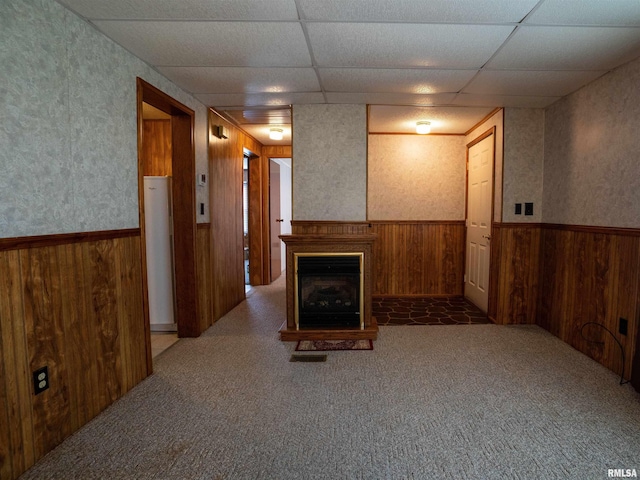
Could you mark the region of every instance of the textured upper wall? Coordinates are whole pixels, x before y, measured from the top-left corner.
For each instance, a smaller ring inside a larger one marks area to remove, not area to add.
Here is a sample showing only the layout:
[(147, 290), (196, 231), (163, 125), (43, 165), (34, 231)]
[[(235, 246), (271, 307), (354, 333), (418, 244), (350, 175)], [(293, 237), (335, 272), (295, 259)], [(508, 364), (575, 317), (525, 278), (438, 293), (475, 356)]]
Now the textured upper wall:
[(370, 135), (368, 157), (368, 220), (464, 220), (465, 210), (465, 187), (466, 169), (464, 136), (413, 135)]
[(293, 105), (293, 157), (292, 162), (293, 184), (293, 220), (366, 221), (367, 142), (366, 105)]
[[(544, 109), (505, 108), (504, 113), (504, 154), (503, 177), (503, 222), (530, 222), (537, 223), (541, 222), (543, 203), (542, 199), (543, 189), (544, 137)], [(524, 202), (532, 202), (534, 206), (534, 214), (530, 216), (524, 216)], [(515, 203), (522, 203), (522, 215), (515, 215)]]
[(498, 222), (502, 222), (502, 190), (503, 162), (504, 154), (503, 150), (504, 124), (504, 110), (501, 109), (469, 133), (465, 138), (465, 145), (467, 145), (489, 130), (495, 127), (495, 147), (494, 154), (495, 158), (494, 171), (494, 221)]
[[(196, 111), (196, 146), (197, 172), (207, 172), (207, 124), (205, 107), (72, 13), (52, 0), (0, 1), (0, 110), (2, 114), (0, 121), (0, 238), (61, 233), (133, 228), (138, 227), (138, 187), (136, 105), (136, 76), (143, 78)], [(197, 199), (208, 205), (208, 193), (198, 186)], [(198, 216), (199, 221), (208, 221), (208, 208), (205, 216)]]
[(639, 160), (640, 142), (638, 127), (640, 120), (640, 59), (627, 64), (584, 87), (580, 90), (547, 108), (545, 118), (544, 201), (543, 220), (547, 223), (552, 223), (636, 228), (640, 227), (640, 164)]

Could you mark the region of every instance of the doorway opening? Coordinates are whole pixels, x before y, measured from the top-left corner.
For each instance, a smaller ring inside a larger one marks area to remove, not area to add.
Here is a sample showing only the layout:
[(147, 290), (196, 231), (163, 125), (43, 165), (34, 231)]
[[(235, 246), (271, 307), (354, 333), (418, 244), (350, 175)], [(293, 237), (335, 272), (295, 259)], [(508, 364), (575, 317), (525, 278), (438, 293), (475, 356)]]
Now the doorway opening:
[(199, 336), (200, 332), (198, 322), (197, 299), (196, 262), (195, 177), (194, 122), (195, 112), (147, 82), (138, 77), (137, 83), (138, 159), (139, 215), (140, 221), (143, 294), (143, 303), (147, 357), (147, 370), (150, 375), (153, 371), (152, 357), (149, 294), (149, 277), (147, 271), (146, 219), (144, 178), (146, 171), (145, 162), (144, 103), (168, 115), (166, 142), (170, 142), (170, 161), (164, 162), (164, 172), (160, 176), (167, 176), (168, 167), (172, 178), (169, 193), (172, 199), (173, 215), (170, 230), (173, 236), (174, 259), (173, 270), (175, 299), (174, 308), (174, 320), (179, 337)]
[(143, 101), (143, 132), (142, 136), (144, 204), (145, 222), (145, 241), (147, 266), (149, 317), (150, 321), (152, 358), (154, 358), (177, 341), (177, 327), (175, 321), (175, 295), (172, 217), (173, 207), (171, 192), (172, 168), (171, 139), (171, 116)]
[(249, 210), (250, 206), (249, 201), (249, 155), (244, 152), (243, 159), (243, 182), (242, 189), (243, 201), (242, 199), (243, 207), (243, 258), (244, 278), (245, 286), (245, 290), (249, 291), (251, 285), (249, 265), (250, 258), (249, 225)]
[(270, 254), (271, 263), (270, 268), (270, 282), (274, 281), (286, 270), (286, 246), (278, 236), (291, 234), (292, 202), (292, 181), (291, 158), (270, 158), (269, 165), (269, 182)]

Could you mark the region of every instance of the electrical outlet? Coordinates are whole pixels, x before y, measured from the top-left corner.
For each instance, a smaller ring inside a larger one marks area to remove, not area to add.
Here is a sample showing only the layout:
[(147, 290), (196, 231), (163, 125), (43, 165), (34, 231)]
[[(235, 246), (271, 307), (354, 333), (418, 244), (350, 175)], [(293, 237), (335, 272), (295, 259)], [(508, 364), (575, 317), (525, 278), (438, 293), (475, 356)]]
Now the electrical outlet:
[(620, 317), (619, 320), (619, 333), (626, 336), (627, 335), (628, 327), (628, 323), (627, 319)]
[(527, 216), (529, 216), (533, 215), (533, 203), (527, 202), (525, 204), (525, 213), (523, 213)]
[(37, 395), (41, 393), (49, 388), (49, 381), (48, 368), (49, 367), (45, 366), (33, 372), (34, 394)]
[(521, 215), (522, 213), (522, 203), (515, 203), (515, 214), (517, 215)]

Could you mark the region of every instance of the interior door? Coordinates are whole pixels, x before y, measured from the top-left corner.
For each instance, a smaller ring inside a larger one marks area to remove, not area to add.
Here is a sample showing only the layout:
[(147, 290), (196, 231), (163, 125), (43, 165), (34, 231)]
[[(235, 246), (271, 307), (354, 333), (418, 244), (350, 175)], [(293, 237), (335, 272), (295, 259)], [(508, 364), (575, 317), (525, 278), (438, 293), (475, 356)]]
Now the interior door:
[(488, 309), (488, 296), (490, 256), (491, 222), (493, 190), (494, 136), (491, 134), (468, 149), (468, 180), (466, 246), (465, 289), (465, 297), (486, 313)]
[(282, 221), (280, 207), (280, 165), (272, 160), (269, 160), (269, 197), (270, 219), (270, 235), (271, 271), (271, 283), (281, 275), (281, 241), (279, 237), (281, 233), (281, 225)]

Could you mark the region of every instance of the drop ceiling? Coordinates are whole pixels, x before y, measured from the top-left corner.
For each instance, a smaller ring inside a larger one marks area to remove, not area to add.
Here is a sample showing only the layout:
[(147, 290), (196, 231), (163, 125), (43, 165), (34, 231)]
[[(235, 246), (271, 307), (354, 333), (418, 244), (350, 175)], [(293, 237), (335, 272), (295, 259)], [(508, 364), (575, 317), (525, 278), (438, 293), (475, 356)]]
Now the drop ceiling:
[(433, 133), (463, 133), (471, 120), (472, 125), (498, 106), (544, 108), (620, 65), (640, 56), (640, 0), (179, 0), (57, 0), (205, 104), (231, 117), (262, 143), (275, 144), (266, 137), (269, 125), (290, 125), (289, 104), (353, 103), (370, 105), (370, 131), (412, 133), (416, 119), (433, 120)]

